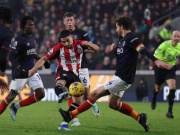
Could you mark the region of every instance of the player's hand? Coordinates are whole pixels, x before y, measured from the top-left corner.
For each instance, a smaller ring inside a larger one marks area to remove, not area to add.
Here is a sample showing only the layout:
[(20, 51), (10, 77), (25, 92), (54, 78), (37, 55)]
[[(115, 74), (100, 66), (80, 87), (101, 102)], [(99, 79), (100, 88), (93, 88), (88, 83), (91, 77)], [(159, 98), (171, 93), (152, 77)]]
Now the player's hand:
[(0, 69), (0, 76), (4, 77), (6, 74), (4, 71), (3, 73)]
[(3, 92), (8, 92), (9, 91), (9, 87), (7, 83), (2, 79), (0, 77), (0, 91)]
[(166, 63), (159, 60), (156, 60), (155, 63), (158, 67), (167, 69), (168, 70), (172, 69), (174, 67), (171, 65)]
[(45, 69), (49, 69), (50, 68), (50, 64), (47, 60), (44, 64)]
[(90, 43), (91, 42), (85, 41), (84, 42), (83, 40), (82, 45), (89, 47)]
[(111, 46), (111, 51), (115, 51), (115, 50), (117, 47), (118, 46), (114, 43), (112, 43)]
[(34, 69), (30, 69), (28, 72), (28, 76), (30, 77), (34, 75), (36, 72)]

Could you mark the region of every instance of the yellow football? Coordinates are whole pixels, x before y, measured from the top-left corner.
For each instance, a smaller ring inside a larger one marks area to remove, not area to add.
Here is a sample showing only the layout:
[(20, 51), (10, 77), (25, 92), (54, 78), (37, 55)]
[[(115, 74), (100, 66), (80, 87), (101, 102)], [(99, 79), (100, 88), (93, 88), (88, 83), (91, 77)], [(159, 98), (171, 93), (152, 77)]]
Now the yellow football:
[(84, 85), (80, 82), (73, 82), (69, 87), (69, 92), (71, 96), (78, 97), (82, 96), (85, 92), (85, 90)]

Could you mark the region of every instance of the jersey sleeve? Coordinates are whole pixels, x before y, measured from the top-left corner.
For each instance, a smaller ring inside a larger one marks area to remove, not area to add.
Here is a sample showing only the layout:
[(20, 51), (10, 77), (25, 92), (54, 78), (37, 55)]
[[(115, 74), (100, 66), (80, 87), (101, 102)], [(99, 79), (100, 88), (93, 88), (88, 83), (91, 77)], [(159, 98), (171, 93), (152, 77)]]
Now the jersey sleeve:
[(162, 43), (161, 43), (157, 49), (155, 50), (154, 55), (156, 58), (160, 58), (164, 53), (167, 48), (166, 45), (166, 41)]
[(16, 53), (19, 52), (22, 47), (21, 47), (23, 43), (23, 38), (21, 37), (17, 37), (14, 42), (11, 43), (11, 51), (16, 52)]
[(135, 36), (131, 36), (130, 38), (126, 40), (126, 41), (130, 42), (126, 44), (130, 46), (129, 47), (133, 48), (134, 49), (138, 52), (140, 52), (145, 49), (145, 46), (140, 42), (139, 38)]
[(11, 42), (11, 51), (9, 57), (10, 62), (12, 63), (12, 67), (15, 67), (13, 66), (18, 65), (17, 61), (16, 60), (17, 53), (19, 52), (22, 47), (21, 48), (23, 39), (22, 37), (18, 37), (14, 40), (16, 41)]
[(90, 39), (88, 33), (84, 31), (82, 31), (82, 36), (83, 34), (82, 39), (83, 40), (90, 41)]
[(48, 58), (46, 59), (52, 60), (56, 58), (58, 58), (60, 51), (60, 49), (62, 45), (60, 42), (59, 44), (58, 44), (49, 50), (49, 52), (44, 55)]
[(83, 49), (84, 50), (89, 48), (81, 43), (86, 40), (76, 40), (76, 43), (81, 45), (81, 46)]

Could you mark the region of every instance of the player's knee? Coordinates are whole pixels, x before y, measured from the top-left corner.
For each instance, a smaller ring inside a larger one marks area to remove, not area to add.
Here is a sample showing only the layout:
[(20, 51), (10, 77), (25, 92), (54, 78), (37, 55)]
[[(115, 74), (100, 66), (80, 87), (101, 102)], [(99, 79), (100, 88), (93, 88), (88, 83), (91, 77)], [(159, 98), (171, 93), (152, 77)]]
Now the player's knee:
[(36, 95), (38, 98), (40, 100), (45, 97), (45, 94), (44, 89), (40, 88), (36, 89), (38, 90), (35, 90)]
[(114, 110), (118, 109), (117, 108), (117, 105), (112, 103), (113, 102), (109, 102), (108, 106), (109, 104), (109, 108), (113, 109)]
[(57, 85), (56, 83), (55, 89), (55, 93), (58, 97), (59, 95), (60, 94), (64, 92), (64, 88), (63, 84), (59, 83)]
[(11, 89), (10, 94), (9, 92), (8, 99), (11, 101), (13, 101), (18, 94), (15, 90)]

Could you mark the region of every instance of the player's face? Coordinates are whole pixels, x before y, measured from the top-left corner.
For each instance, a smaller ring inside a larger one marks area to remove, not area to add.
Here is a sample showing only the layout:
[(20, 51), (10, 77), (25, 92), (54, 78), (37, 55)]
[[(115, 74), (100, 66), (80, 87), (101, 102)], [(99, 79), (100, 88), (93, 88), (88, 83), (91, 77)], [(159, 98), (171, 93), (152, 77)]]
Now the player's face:
[(65, 47), (70, 48), (71, 48), (71, 47), (73, 44), (73, 40), (72, 36), (68, 36), (64, 38), (61, 38), (61, 41)]
[(65, 17), (63, 23), (64, 21), (64, 24), (67, 30), (72, 31), (75, 29), (75, 20), (73, 16), (71, 17)]
[(29, 35), (34, 33), (35, 27), (35, 25), (33, 21), (29, 20), (28, 19), (24, 28), (25, 33)]
[(116, 31), (118, 34), (118, 36), (121, 36), (122, 34), (122, 29), (121, 28), (118, 24), (117, 22), (116, 24)]
[(180, 42), (180, 32), (178, 31), (174, 31), (172, 34), (172, 43), (174, 46), (178, 45), (176, 44)]

